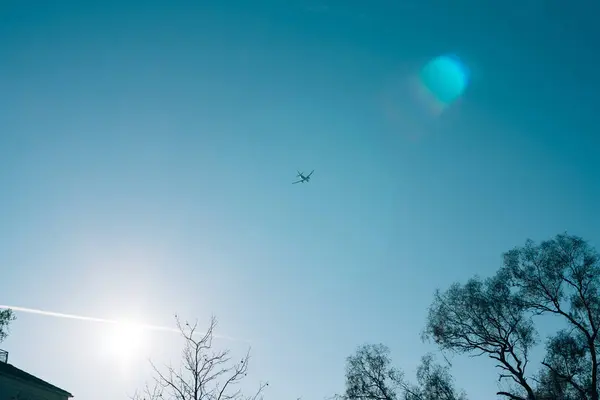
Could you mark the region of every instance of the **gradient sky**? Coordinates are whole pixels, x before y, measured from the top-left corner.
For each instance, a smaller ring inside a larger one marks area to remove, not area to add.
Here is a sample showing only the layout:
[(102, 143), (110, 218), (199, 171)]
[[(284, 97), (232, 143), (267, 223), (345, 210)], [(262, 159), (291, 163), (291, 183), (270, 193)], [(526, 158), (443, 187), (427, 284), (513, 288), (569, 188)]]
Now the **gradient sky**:
[[(300, 0), (92, 2), (7, 0), (0, 7), (0, 303), (110, 319), (135, 318), (151, 324), (173, 326), (173, 313), (205, 323), (212, 312), (220, 319), (219, 333), (250, 341), (254, 355), (248, 383), (271, 382), (265, 399), (317, 400), (343, 389), (344, 360), (362, 342), (384, 342), (391, 347), (395, 362), (412, 378), (420, 356), (435, 348), (419, 340), (434, 290), (477, 274), (488, 276), (500, 266), (502, 253), (530, 238), (540, 241), (567, 230), (600, 247), (600, 168), (597, 111), (600, 77), (593, 39), (599, 37), (593, 2), (489, 1), (338, 1)], [(11, 363), (72, 392), (78, 400), (124, 399), (148, 378), (147, 358), (177, 361), (179, 341), (172, 333), (150, 333), (145, 344), (127, 364), (106, 349), (107, 324), (18, 313), (9, 338), (0, 347), (9, 350)], [(445, 52), (457, 54), (472, 70), (472, 81), (463, 98), (436, 118), (417, 95), (413, 81), (426, 61)], [(494, 398), (497, 381), (492, 361), (455, 357), (453, 374), (472, 399)], [(310, 185), (290, 185), (297, 170), (316, 170)], [(220, 341), (237, 352), (246, 349), (244, 342)]]

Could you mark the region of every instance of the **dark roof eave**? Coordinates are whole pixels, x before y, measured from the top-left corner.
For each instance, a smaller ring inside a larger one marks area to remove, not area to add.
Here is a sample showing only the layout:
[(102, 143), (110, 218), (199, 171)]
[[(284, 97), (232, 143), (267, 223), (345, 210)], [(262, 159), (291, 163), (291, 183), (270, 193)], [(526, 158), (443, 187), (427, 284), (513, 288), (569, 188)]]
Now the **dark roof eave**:
[[(73, 395), (67, 391), (49, 383), (10, 364), (3, 364), (0, 367), (0, 375), (4, 375), (31, 385), (65, 396), (69, 398), (73, 398)], [(2, 368), (2, 366), (9, 367), (7, 368)]]

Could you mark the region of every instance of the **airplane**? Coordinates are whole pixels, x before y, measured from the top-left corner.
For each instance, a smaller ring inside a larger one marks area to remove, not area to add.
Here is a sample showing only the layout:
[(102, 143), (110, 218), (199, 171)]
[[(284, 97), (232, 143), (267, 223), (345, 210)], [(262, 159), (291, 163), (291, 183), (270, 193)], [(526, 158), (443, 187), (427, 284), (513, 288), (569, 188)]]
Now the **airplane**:
[(309, 173), (306, 177), (303, 173), (298, 171), (297, 178), (298, 176), (300, 178), (301, 179), (292, 183), (293, 184), (309, 182), (312, 174), (313, 174), (314, 170)]

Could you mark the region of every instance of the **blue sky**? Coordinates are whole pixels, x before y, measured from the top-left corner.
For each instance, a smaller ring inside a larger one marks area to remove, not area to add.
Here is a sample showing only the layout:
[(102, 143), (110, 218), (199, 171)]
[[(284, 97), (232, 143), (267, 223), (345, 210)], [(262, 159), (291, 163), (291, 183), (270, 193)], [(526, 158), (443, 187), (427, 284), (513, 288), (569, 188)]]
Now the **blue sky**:
[[(600, 89), (591, 12), (532, 0), (515, 7), (499, 2), (460, 1), (446, 4), (430, 1), (385, 2), (331, 1), (259, 1), (5, 2), (0, 13), (0, 259), (3, 304), (105, 318), (133, 318), (160, 325), (173, 325), (172, 313), (206, 322), (212, 312), (220, 318), (219, 333), (251, 341), (254, 356), (249, 384), (269, 380), (267, 399), (319, 399), (343, 389), (344, 360), (360, 343), (381, 341), (391, 347), (396, 364), (412, 376), (421, 355), (434, 348), (418, 339), (434, 290), (477, 274), (488, 276), (501, 264), (501, 253), (529, 239), (542, 240), (567, 230), (599, 246), (600, 162), (596, 156), (599, 143), (595, 104)], [(10, 351), (10, 362), (67, 389), (80, 399), (125, 398), (148, 377), (146, 357), (176, 360), (178, 341), (170, 334), (152, 334), (124, 371), (114, 373), (118, 357), (103, 350), (106, 325), (20, 313), (2, 347)], [(411, 85), (427, 60), (444, 53), (456, 54), (472, 69), (472, 83), (463, 97), (439, 117), (430, 113)], [(496, 383), (492, 362), (457, 357), (452, 372), (473, 399), (494, 396)], [(316, 170), (310, 185), (290, 185), (297, 170)], [(236, 351), (244, 351), (243, 342), (222, 342)]]

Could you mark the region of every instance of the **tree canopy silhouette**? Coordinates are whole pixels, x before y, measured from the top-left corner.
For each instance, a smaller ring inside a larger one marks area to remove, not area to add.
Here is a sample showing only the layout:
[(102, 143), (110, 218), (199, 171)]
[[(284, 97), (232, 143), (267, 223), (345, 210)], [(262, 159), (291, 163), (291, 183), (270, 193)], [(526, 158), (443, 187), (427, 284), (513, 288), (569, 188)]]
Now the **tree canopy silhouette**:
[(346, 373), (346, 390), (344, 395), (338, 397), (348, 400), (466, 400), (466, 396), (455, 389), (453, 381), (447, 367), (443, 367), (435, 363), (431, 355), (426, 355), (422, 360), (417, 372), (417, 384), (411, 384), (406, 381), (402, 371), (392, 366), (389, 348), (381, 344), (368, 344), (358, 348), (356, 353), (347, 358)]
[(10, 309), (0, 309), (0, 343), (7, 338), (9, 332), (10, 324), (15, 318), (13, 311)]
[[(474, 355), (485, 355), (494, 360), (499, 371), (499, 380), (510, 382), (509, 388), (498, 392), (501, 396), (514, 400), (540, 400), (544, 399), (569, 400), (598, 400), (598, 332), (600, 328), (600, 269), (598, 253), (582, 238), (564, 233), (537, 245), (529, 239), (524, 246), (505, 252), (503, 265), (493, 277), (485, 280), (475, 277), (463, 285), (455, 283), (444, 292), (437, 291), (430, 309), (424, 336), (434, 340), (442, 349)], [(536, 343), (538, 335), (534, 326), (535, 318), (542, 315), (553, 315), (562, 319), (566, 327), (546, 339), (546, 354), (535, 375), (528, 370), (531, 350)]]

